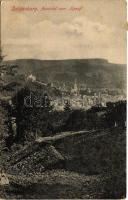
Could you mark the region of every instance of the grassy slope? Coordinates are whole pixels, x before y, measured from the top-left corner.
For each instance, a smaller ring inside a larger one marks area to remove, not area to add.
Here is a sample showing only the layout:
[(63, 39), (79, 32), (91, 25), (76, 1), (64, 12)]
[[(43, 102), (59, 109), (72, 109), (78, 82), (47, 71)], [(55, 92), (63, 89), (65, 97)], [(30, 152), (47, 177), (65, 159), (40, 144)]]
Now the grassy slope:
[(125, 136), (125, 131), (121, 129), (117, 128), (110, 131), (100, 132), (98, 136), (92, 135), (89, 139), (85, 141), (83, 137), (78, 139), (79, 138), (69, 138), (62, 141), (58, 144), (56, 144), (56, 147), (62, 155), (66, 157), (66, 162), (64, 170), (56, 170), (46, 171), (41, 174), (31, 175), (28, 177), (24, 176), (20, 177), (11, 176), (10, 181), (11, 185), (8, 192), (6, 193), (9, 197), (18, 198), (67, 198), (111, 198), (121, 198), (125, 197)]

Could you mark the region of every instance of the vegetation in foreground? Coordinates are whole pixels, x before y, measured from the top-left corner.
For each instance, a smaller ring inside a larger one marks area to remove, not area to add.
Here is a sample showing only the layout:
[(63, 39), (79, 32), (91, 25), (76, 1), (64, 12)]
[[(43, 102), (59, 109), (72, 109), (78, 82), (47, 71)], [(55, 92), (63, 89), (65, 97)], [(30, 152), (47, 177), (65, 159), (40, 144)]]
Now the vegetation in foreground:
[[(99, 105), (88, 110), (73, 110), (69, 104), (66, 104), (64, 111), (55, 111), (51, 105), (49, 97), (42, 108), (35, 106), (32, 108), (26, 108), (24, 105), (24, 97), (32, 91), (27, 87), (21, 89), (12, 97), (12, 104), (7, 103), (6, 98), (1, 99), (1, 106), (4, 111), (5, 121), (4, 128), (1, 137), (1, 143), (5, 145), (3, 149), (1, 144), (1, 165), (5, 166), (10, 180), (10, 187), (5, 189), (1, 197), (14, 198), (85, 198), (112, 198), (124, 198), (126, 193), (125, 190), (125, 162), (126, 158), (125, 154), (126, 138), (125, 132), (126, 110), (126, 102), (122, 101), (114, 103), (109, 102), (105, 108)], [(52, 165), (53, 160), (51, 158), (50, 152), (51, 146), (42, 147), (42, 154), (41, 152), (41, 148), (38, 148), (34, 154), (27, 156), (18, 163), (11, 166), (8, 157), (13, 157), (16, 152), (24, 153), (24, 148), (29, 145), (32, 146), (33, 142), (37, 136), (51, 136), (63, 131), (95, 130), (94, 129), (98, 131), (98, 136), (92, 133), (88, 139), (86, 134), (83, 136), (63, 140), (58, 143), (54, 144), (55, 150), (59, 152), (65, 160), (61, 166), (58, 161), (56, 165)], [(17, 171), (17, 167), (21, 171), (21, 175), (18, 177), (12, 174)], [(42, 90), (34, 90), (36, 95), (40, 95)], [(13, 118), (17, 119), (15, 124), (11, 123)], [(37, 170), (28, 174), (30, 169)], [(43, 169), (39, 174), (41, 165)], [(9, 167), (14, 167), (12, 172)], [(24, 168), (20, 168), (21, 165)]]
[[(31, 163), (29, 157), (24, 161), (27, 162), (26, 167), (23, 159), (18, 165), (14, 165), (12, 172), (9, 176), (10, 182), (10, 187), (6, 191), (6, 196), (13, 198), (69, 198), (93, 198), (110, 199), (124, 198), (126, 193), (125, 190), (126, 181), (125, 178), (125, 162), (126, 158), (125, 151), (125, 131), (121, 128), (114, 128), (110, 130), (106, 129), (98, 132), (97, 136), (93, 134), (86, 140), (87, 136), (81, 136), (74, 138), (68, 138), (61, 141), (54, 146), (65, 159), (64, 165), (60, 167), (58, 162), (57, 166), (51, 165), (53, 161), (51, 163), (44, 171), (40, 171), (40, 164), (44, 167), (47, 162), (42, 156), (39, 149), (35, 155), (40, 159), (40, 163), (36, 162)], [(21, 169), (21, 172), (14, 176), (14, 172), (20, 163), (25, 166), (26, 170), (32, 173), (25, 173), (25, 171)]]

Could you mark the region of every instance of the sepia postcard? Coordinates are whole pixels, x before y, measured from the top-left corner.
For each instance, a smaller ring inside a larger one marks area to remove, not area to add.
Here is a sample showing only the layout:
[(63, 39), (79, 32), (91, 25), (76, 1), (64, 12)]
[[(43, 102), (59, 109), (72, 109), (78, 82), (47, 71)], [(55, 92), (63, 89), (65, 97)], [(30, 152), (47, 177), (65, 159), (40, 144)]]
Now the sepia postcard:
[(127, 26), (126, 21), (126, 0), (8, 0), (1, 0), (0, 3), (0, 199), (122, 199), (126, 198), (126, 71), (126, 30)]

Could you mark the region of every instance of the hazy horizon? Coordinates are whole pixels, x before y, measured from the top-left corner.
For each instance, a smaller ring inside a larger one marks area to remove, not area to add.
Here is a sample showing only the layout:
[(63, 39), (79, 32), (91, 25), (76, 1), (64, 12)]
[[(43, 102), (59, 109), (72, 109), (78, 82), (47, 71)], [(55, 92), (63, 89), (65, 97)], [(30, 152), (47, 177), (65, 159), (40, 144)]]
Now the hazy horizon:
[(103, 61), (101, 60), (108, 62), (106, 63), (121, 65), (127, 65), (127, 63), (118, 63), (110, 62), (108, 59), (104, 58), (72, 58), (66, 59), (68, 58), (62, 59), (45, 59), (31, 58), (18, 58), (14, 59), (7, 59), (9, 60), (5, 59), (3, 60), (4, 62), (8, 61), (23, 60), (32, 60), (47, 61), (66, 61), (70, 60), (68, 61), (75, 60), (100, 60)]

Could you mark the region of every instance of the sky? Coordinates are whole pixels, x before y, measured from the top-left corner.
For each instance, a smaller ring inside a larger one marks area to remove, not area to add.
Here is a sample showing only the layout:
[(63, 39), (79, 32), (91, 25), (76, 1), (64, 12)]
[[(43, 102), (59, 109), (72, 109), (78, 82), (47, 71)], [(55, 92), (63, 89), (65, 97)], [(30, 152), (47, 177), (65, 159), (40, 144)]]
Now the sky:
[(122, 0), (51, 0), (3, 0), (1, 7), (1, 39), (3, 54), (7, 55), (4, 59), (8, 60), (29, 58), (49, 60), (58, 59), (74, 59), (97, 58), (102, 58), (107, 59), (111, 62), (116, 63), (126, 63), (126, 2)]

